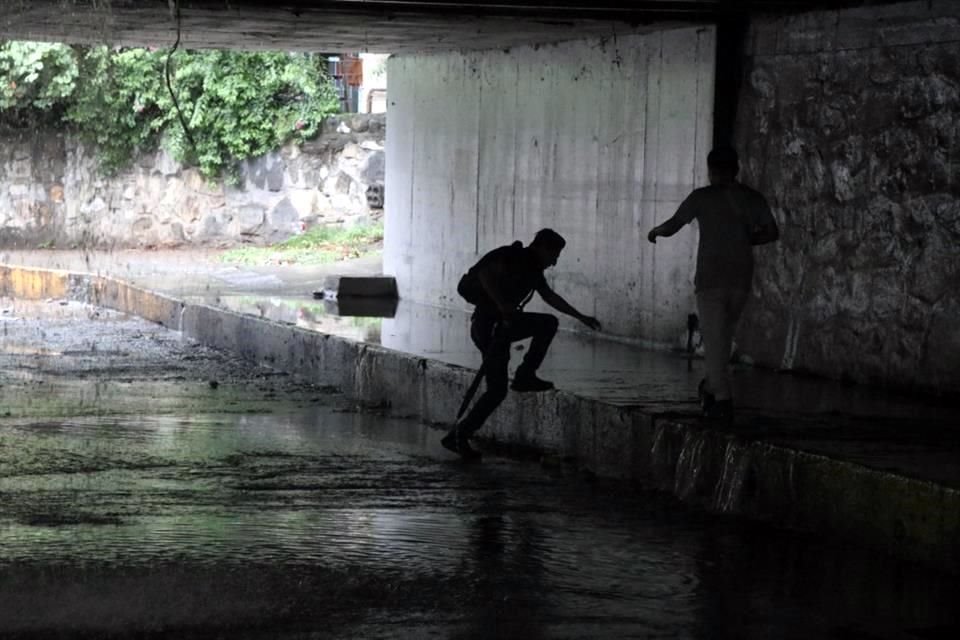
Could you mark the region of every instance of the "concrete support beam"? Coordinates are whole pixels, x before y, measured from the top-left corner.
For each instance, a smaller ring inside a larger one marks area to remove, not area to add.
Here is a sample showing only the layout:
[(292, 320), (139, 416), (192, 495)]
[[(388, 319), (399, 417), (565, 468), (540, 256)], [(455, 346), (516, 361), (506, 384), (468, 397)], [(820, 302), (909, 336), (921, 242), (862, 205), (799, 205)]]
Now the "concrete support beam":
[(462, 307), (455, 288), (460, 275), (483, 253), (517, 239), (529, 242), (540, 227), (552, 227), (569, 240), (557, 266), (546, 273), (552, 287), (582, 310), (598, 317), (611, 334), (656, 343), (672, 342), (686, 324), (687, 314), (694, 311), (693, 286), (696, 233), (687, 233), (668, 243), (649, 245), (645, 231), (672, 214), (691, 189), (706, 183), (705, 157), (712, 140), (715, 32), (712, 26), (509, 50), (394, 57), (390, 59), (391, 96), (388, 110), (384, 271), (396, 277), (401, 297), (436, 306)]

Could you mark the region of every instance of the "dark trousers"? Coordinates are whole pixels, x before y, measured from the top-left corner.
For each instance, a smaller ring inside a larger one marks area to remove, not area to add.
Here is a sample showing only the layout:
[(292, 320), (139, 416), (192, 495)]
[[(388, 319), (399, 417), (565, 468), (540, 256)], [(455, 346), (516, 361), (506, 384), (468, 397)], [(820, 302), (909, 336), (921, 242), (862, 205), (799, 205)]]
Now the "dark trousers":
[(469, 435), (481, 428), (491, 413), (502, 403), (508, 392), (508, 368), (510, 357), (510, 345), (514, 342), (532, 337), (531, 344), (517, 372), (518, 376), (534, 374), (542, 363), (558, 327), (558, 319), (551, 314), (519, 312), (512, 317), (509, 328), (505, 330), (497, 325), (498, 317), (495, 313), (488, 313), (477, 308), (471, 320), (471, 339), (484, 356), (485, 390), (458, 427), (464, 435)]

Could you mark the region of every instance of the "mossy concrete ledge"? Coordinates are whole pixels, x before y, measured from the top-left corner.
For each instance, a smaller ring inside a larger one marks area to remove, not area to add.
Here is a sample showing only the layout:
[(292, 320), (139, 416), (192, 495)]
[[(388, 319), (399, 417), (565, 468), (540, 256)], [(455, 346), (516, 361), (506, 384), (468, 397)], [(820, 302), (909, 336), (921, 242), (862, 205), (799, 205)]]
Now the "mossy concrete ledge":
[[(534, 450), (553, 458), (564, 459), (595, 475), (632, 481), (666, 490), (681, 499), (721, 513), (739, 514), (798, 529), (839, 536), (863, 545), (953, 573), (960, 573), (960, 491), (846, 461), (707, 428), (697, 418), (647, 409), (620, 407), (562, 391), (539, 394), (510, 394), (483, 431), (496, 443)], [(381, 407), (435, 424), (452, 424), (464, 391), (476, 373), (472, 370), (207, 305), (190, 304), (109, 278), (35, 269), (0, 267), (0, 294), (28, 298), (70, 297), (133, 313), (182, 331), (186, 336), (323, 385), (333, 385), (361, 404)]]
[(136, 315), (174, 330), (179, 330), (182, 315), (185, 304), (180, 300), (153, 292), (109, 277), (91, 276), (89, 280), (89, 288), (86, 297), (81, 298), (86, 302)]

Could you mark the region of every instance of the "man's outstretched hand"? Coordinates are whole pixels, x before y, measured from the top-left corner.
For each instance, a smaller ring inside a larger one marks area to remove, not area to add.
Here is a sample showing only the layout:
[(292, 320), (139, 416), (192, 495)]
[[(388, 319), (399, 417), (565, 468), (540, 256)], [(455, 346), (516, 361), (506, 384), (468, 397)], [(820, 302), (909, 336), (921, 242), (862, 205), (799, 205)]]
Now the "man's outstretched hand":
[(647, 237), (648, 241), (652, 243), (656, 243), (656, 238), (659, 236), (657, 227), (650, 230)]
[(598, 331), (602, 329), (601, 324), (596, 318), (588, 316), (583, 316), (579, 318), (581, 322), (592, 329)]

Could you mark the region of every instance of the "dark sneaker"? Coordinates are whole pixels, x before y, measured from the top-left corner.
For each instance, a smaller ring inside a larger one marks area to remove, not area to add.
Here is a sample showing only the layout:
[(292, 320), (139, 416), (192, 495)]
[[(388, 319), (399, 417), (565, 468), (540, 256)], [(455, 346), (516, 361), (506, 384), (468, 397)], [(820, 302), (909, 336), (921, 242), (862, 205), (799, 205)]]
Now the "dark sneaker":
[(698, 388), (698, 399), (704, 416), (709, 416), (709, 415), (717, 401), (714, 394), (706, 391), (706, 377), (700, 381)]
[(551, 390), (555, 388), (552, 382), (541, 379), (534, 374), (529, 374), (525, 375), (516, 375), (511, 385), (511, 389), (518, 392), (539, 392)]
[(467, 461), (478, 460), (482, 457), (481, 453), (470, 446), (467, 438), (460, 436), (458, 428), (454, 427), (442, 438), (440, 442), (443, 447), (454, 453), (460, 455), (463, 460)]

